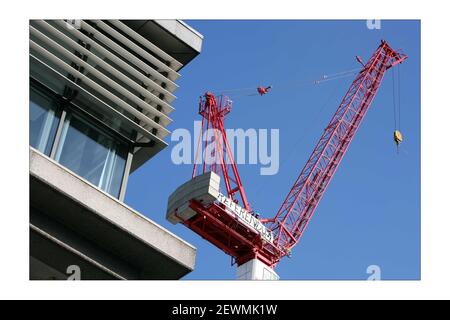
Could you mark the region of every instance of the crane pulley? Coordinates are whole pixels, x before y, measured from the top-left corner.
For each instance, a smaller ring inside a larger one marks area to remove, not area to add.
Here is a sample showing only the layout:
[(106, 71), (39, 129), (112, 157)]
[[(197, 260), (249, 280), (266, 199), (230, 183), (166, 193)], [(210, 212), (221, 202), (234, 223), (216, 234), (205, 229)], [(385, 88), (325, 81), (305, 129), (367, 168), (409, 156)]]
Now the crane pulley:
[(261, 96), (267, 94), (272, 87), (273, 86), (261, 87), (261, 86), (257, 88), (257, 91)]
[[(212, 93), (208, 92), (200, 100), (199, 113), (202, 117), (202, 127), (205, 132), (209, 129), (213, 129), (213, 140), (218, 146), (213, 152), (214, 157), (218, 157), (220, 161), (208, 166), (205, 163), (199, 175), (195, 164), (193, 175), (195, 186), (202, 185), (205, 179), (209, 181), (207, 196), (192, 196), (186, 195), (185, 187), (180, 187), (178, 192), (184, 200), (188, 199), (188, 208), (181, 202), (177, 208), (177, 199), (172, 199), (174, 204), (168, 213), (175, 221), (179, 221), (234, 258), (239, 266), (255, 258), (273, 268), (284, 257), (290, 255), (294, 246), (299, 242), (328, 186), (366, 114), (379, 88), (387, 70), (403, 62), (408, 57), (400, 51), (393, 50), (386, 41), (382, 41), (376, 51), (365, 64), (360, 56), (356, 58), (362, 66), (306, 163), (274, 218), (258, 219), (250, 207), (227, 140), (224, 123), (225, 116), (231, 111), (231, 101), (222, 95), (217, 99)], [(219, 175), (225, 184), (227, 195), (216, 195), (217, 181)], [(400, 131), (396, 130), (394, 135), (396, 142), (400, 143), (403, 139)], [(258, 87), (258, 94), (265, 95), (271, 87)], [(201, 156), (212, 156), (205, 153)]]

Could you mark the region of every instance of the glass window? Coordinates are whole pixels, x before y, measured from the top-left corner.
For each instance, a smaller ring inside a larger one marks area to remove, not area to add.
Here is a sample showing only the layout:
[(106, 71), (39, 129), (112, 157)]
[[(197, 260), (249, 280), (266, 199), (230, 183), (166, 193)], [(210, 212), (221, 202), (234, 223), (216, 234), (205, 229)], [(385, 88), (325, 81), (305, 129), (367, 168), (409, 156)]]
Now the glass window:
[(60, 163), (97, 186), (106, 192), (118, 198), (124, 173), (128, 150), (125, 144), (109, 136), (82, 118), (74, 114), (69, 113), (65, 119), (61, 134), (61, 138), (56, 153), (55, 159)]
[(43, 94), (33, 88), (30, 88), (29, 120), (29, 137), (30, 145), (45, 154), (49, 156), (53, 144), (59, 120), (59, 117), (56, 113), (56, 104), (50, 97)]

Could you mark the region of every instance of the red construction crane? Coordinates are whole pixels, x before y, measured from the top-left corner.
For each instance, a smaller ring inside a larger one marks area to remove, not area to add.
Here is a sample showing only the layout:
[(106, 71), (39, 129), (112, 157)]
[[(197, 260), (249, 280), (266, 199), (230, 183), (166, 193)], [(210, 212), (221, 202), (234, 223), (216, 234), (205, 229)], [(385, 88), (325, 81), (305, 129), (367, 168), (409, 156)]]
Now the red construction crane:
[[(211, 171), (220, 176), (225, 185), (227, 194), (218, 196), (217, 200), (206, 204), (199, 200), (193, 199), (189, 200), (189, 208), (194, 211), (187, 220), (177, 216), (182, 223), (235, 259), (238, 266), (256, 258), (273, 269), (283, 256), (290, 255), (292, 249), (300, 240), (311, 218), (369, 108), (380, 86), (386, 71), (405, 60), (407, 56), (400, 51), (393, 50), (386, 41), (383, 41), (365, 65), (358, 56), (363, 65), (332, 118), (304, 167), (274, 218), (268, 219), (259, 219), (257, 214), (250, 208), (226, 135), (223, 118), (231, 111), (231, 101), (222, 95), (217, 101), (213, 94), (208, 92), (200, 100), (199, 113), (202, 117), (202, 131), (207, 137), (204, 148), (200, 138), (197, 150), (205, 150), (202, 157), (211, 159), (203, 161), (202, 171), (194, 165), (193, 178)], [(214, 141), (214, 148), (208, 150), (208, 141), (210, 146)]]

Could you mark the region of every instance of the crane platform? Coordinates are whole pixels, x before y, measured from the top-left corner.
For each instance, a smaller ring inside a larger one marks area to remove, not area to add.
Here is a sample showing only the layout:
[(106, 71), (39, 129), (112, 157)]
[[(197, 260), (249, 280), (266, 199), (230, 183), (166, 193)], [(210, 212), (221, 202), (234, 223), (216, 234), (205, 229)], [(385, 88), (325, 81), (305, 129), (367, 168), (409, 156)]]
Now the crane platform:
[[(240, 206), (233, 200), (220, 192), (220, 176), (213, 172), (207, 172), (188, 181), (175, 190), (169, 198), (166, 219), (174, 224), (182, 223), (225, 252), (236, 259), (236, 262), (240, 265), (253, 259), (259, 259), (271, 268), (277, 261), (273, 260), (274, 254), (281, 258), (281, 254), (274, 244), (274, 235), (256, 216)], [(242, 261), (241, 257), (246, 257)]]

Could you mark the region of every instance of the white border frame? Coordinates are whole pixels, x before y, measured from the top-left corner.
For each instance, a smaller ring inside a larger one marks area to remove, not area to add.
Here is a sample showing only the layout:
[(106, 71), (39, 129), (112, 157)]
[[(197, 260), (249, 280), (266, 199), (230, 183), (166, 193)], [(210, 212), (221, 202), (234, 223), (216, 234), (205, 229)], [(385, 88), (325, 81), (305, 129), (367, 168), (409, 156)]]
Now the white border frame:
[[(448, 72), (446, 56), (450, 51), (446, 33), (448, 29), (445, 2), (441, 1), (430, 3), (415, 1), (404, 2), (380, 0), (375, 8), (371, 8), (371, 17), (365, 17), (369, 5), (358, 1), (320, 1), (298, 2), (278, 1), (275, 8), (274, 1), (242, 1), (232, 0), (216, 4), (206, 0), (195, 1), (172, 1), (170, 11), (164, 2), (158, 4), (152, 1), (110, 1), (106, 7), (102, 2), (80, 0), (77, 7), (57, 6), (51, 0), (43, 0), (33, 3), (22, 1), (13, 1), (3, 13), (0, 23), (2, 35), (2, 123), (1, 191), (2, 203), (2, 222), (0, 232), (0, 250), (2, 257), (0, 264), (0, 298), (79, 299), (230, 299), (360, 299), (434, 299), (449, 298), (450, 277), (446, 274), (450, 271), (449, 244), (450, 211), (447, 200), (449, 175), (447, 168), (449, 159), (448, 138), (448, 122), (450, 118), (446, 87)], [(386, 282), (309, 281), (251, 282), (206, 281), (138, 282), (28, 282), (28, 171), (28, 124), (25, 120), (28, 116), (27, 108), (28, 100), (28, 62), (28, 18), (80, 17), (85, 18), (141, 18), (144, 12), (150, 13), (148, 18), (160, 18), (207, 19), (218, 18), (249, 19), (349, 19), (366, 18), (401, 19), (422, 19), (422, 25), (422, 254), (422, 281)]]

